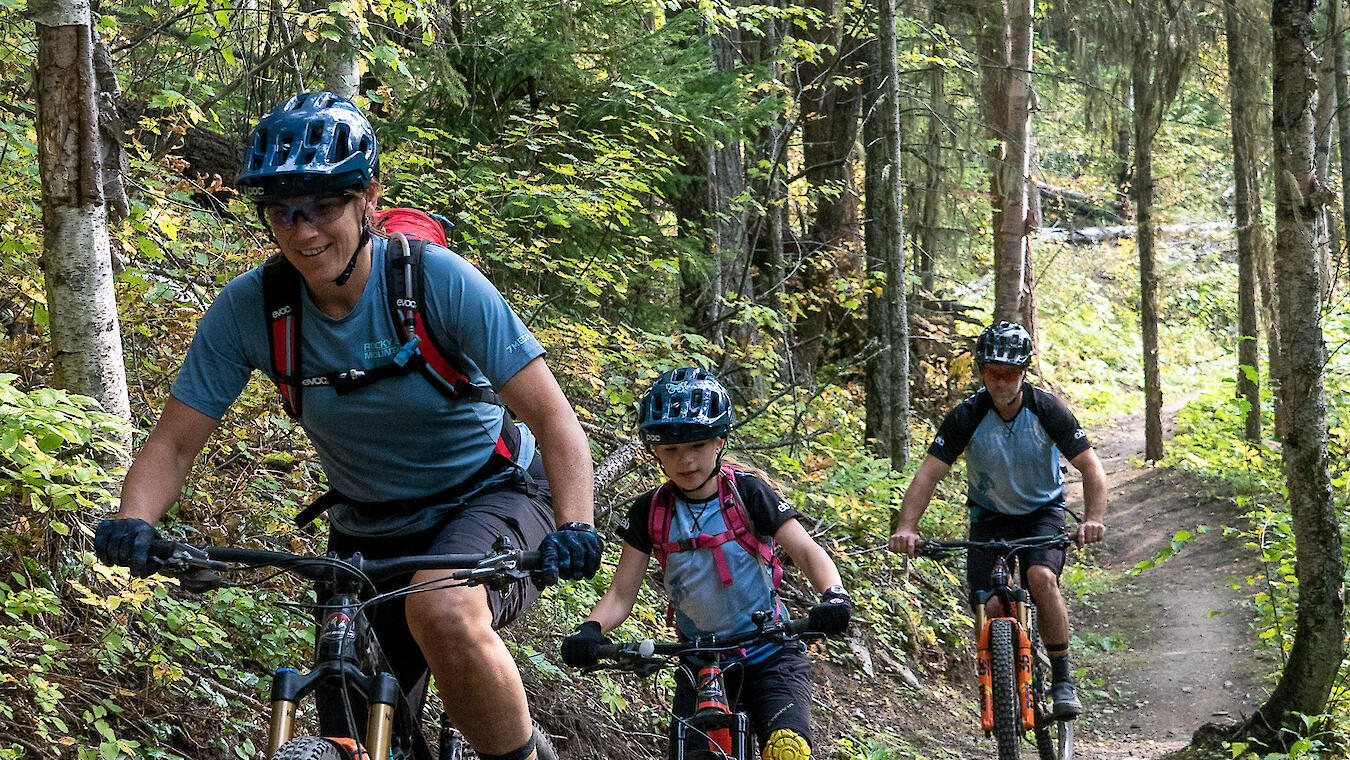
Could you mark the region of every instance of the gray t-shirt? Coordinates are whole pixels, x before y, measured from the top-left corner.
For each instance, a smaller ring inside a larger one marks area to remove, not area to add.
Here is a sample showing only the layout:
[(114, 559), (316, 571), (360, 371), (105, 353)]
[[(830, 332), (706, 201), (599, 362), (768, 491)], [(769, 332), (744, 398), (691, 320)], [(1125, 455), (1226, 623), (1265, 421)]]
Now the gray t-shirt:
[(1022, 385), (1022, 405), (1013, 421), (1005, 421), (999, 415), (987, 390), (982, 388), (947, 414), (928, 450), (929, 454), (951, 466), (964, 451), (967, 458), (968, 500), (979, 512), (972, 511), (972, 520), (982, 519), (990, 513), (1023, 515), (1063, 500), (1064, 480), (1059, 460), (1061, 452), (1069, 461), (1092, 446), (1088, 437), (1070, 410), (1060, 399), (1029, 383)]
[[(489, 459), (506, 414), (496, 405), (446, 399), (419, 371), (400, 376), (384, 379), (340, 397), (332, 387), (305, 388), (302, 424), (318, 453), (332, 488), (363, 503), (423, 497), (463, 482)], [(424, 259), (425, 286), (423, 315), (472, 383), (499, 388), (531, 361), (545, 352), (493, 285), (465, 259), (439, 246), (428, 245)], [(202, 318), (172, 391), (175, 398), (207, 416), (220, 419), (256, 369), (272, 376), (262, 289), (262, 272), (260, 266), (229, 282)], [(301, 367), (307, 376), (349, 369), (369, 369), (389, 362), (401, 346), (388, 306), (385, 277), (386, 239), (376, 236), (373, 242), (371, 275), (354, 310), (338, 320), (323, 314), (304, 292), (301, 299)], [(534, 454), (534, 437), (522, 426), (521, 465), (528, 465)], [(341, 528), (355, 516), (338, 506), (329, 515)], [(350, 525), (360, 533), (370, 532), (373, 526)]]

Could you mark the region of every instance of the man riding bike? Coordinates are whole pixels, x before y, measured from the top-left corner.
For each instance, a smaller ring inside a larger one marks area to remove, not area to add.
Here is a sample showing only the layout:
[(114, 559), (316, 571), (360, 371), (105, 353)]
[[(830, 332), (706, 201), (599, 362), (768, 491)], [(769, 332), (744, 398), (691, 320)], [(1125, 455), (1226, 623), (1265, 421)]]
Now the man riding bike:
[[(306, 515), (327, 510), (331, 526), (329, 548), (344, 555), (359, 551), (370, 558), (427, 554), (487, 552), (500, 535), (522, 548), (542, 548), (554, 578), (590, 578), (598, 568), (601, 544), (593, 529), (592, 466), (587, 438), (543, 357), (543, 349), (493, 286), (465, 260), (438, 245), (417, 243), (421, 263), (390, 266), (410, 259), (405, 239), (390, 239), (374, 229), (379, 190), (379, 145), (366, 115), (349, 100), (327, 93), (303, 93), (286, 100), (261, 119), (251, 134), (236, 184), (252, 200), (281, 254), (229, 282), (203, 316), (164, 410), (126, 477), (119, 514), (97, 526), (96, 551), (102, 561), (146, 572), (154, 526), (177, 500), (193, 461), (255, 369), (269, 375), (313, 443), (332, 489)], [(452, 721), (484, 760), (534, 758), (534, 740), (521, 675), (496, 629), (510, 622), (539, 595), (533, 584), (522, 582), (500, 593), (477, 587), (437, 588), (377, 608), (374, 624), (404, 690), (418, 689), (429, 666)], [(410, 322), (441, 335), (459, 378), (450, 389), (433, 383), (427, 343), (400, 333), (388, 305), (410, 306), (391, 281), (399, 270), (419, 279)], [(423, 571), (412, 582), (437, 578), (439, 571)], [(287, 305), (272, 305), (279, 289)]]
[[(919, 522), (941, 480), (961, 454), (966, 453), (971, 540), (1009, 539), (1061, 533), (1065, 528), (1064, 480), (1058, 457), (1062, 454), (1082, 475), (1086, 517), (1073, 536), (1080, 547), (1103, 539), (1106, 489), (1104, 470), (1084, 431), (1063, 401), (1024, 380), (1033, 354), (1032, 336), (1019, 324), (1000, 320), (984, 330), (976, 341), (975, 362), (985, 386), (947, 414), (903, 498), (900, 519), (889, 545), (892, 550), (916, 556)], [(1035, 600), (1041, 637), (1052, 665), (1053, 717), (1070, 718), (1082, 713), (1070, 667), (1068, 614), (1058, 584), (1066, 556), (1063, 549), (1037, 549), (1021, 554), (1022, 582)], [(989, 551), (970, 551), (967, 576), (972, 602), (989, 577), (994, 557)]]

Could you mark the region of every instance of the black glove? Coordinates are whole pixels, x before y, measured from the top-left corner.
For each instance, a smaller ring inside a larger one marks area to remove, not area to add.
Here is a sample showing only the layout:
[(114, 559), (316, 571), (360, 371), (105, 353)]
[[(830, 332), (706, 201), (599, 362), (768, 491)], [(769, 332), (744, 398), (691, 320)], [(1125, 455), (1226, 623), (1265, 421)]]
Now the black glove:
[(94, 543), (96, 556), (103, 564), (125, 566), (129, 568), (134, 576), (145, 577), (153, 572), (148, 554), (151, 542), (160, 538), (155, 528), (143, 520), (136, 518), (102, 520), (97, 526)]
[(595, 621), (585, 621), (573, 633), (564, 637), (561, 644), (561, 654), (563, 662), (570, 666), (577, 667), (588, 667), (594, 665), (598, 662), (598, 650), (601, 645), (610, 643), (609, 639), (603, 635), (600, 623)]
[(841, 585), (835, 585), (823, 592), (819, 603), (810, 609), (808, 616), (812, 630), (827, 635), (842, 634), (846, 632), (851, 615), (851, 598)]
[(599, 568), (602, 552), (602, 542), (590, 524), (570, 521), (548, 535), (540, 545), (541, 556), (541, 581), (546, 585), (553, 585), (561, 579), (575, 580), (593, 577)]

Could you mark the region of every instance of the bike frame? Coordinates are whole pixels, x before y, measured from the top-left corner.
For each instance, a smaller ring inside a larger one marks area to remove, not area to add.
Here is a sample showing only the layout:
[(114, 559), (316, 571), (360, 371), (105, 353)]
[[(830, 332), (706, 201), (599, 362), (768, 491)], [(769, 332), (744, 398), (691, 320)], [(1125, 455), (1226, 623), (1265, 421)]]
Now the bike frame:
[(673, 733), (674, 755), (675, 760), (694, 760), (702, 754), (703, 748), (714, 757), (723, 757), (739, 760), (749, 759), (749, 740), (750, 734), (748, 718), (744, 712), (732, 712), (726, 693), (723, 670), (718, 659), (700, 662), (694, 682), (696, 686), (696, 712), (687, 719), (677, 720)]
[[(283, 744), (296, 736), (295, 717), (298, 702), (308, 694), (328, 692), (330, 699), (346, 704), (351, 696), (359, 696), (367, 705), (365, 730), (359, 737), (372, 758), (388, 758), (394, 742), (410, 745), (398, 748), (419, 760), (430, 760), (431, 754), (425, 738), (417, 727), (420, 722), (408, 704), (399, 682), (387, 669), (361, 667), (374, 656), (377, 665), (380, 657), (377, 641), (366, 620), (358, 596), (338, 591), (323, 607), (327, 612), (316, 630), (314, 666), (304, 675), (291, 668), (281, 668), (274, 674), (271, 692), (271, 716), (269, 724), (267, 756), (271, 757)], [(326, 725), (321, 716), (321, 733), (326, 735), (355, 728)], [(402, 731), (395, 732), (395, 712), (401, 713)]]
[(1031, 645), (1029, 632), (1032, 601), (1027, 591), (1010, 583), (1010, 570), (1006, 558), (1000, 555), (995, 559), (990, 581), (991, 589), (980, 593), (975, 608), (977, 639), (977, 669), (982, 730), (989, 733), (994, 727), (993, 707), (992, 656), (990, 641), (990, 627), (993, 619), (988, 614), (988, 605), (991, 600), (998, 599), (1006, 613), (999, 618), (1012, 620), (1016, 639), (1014, 646), (1016, 652), (1015, 667), (1021, 731), (1031, 730), (1035, 725), (1035, 696), (1032, 688)]
[[(1039, 635), (1033, 630), (1035, 605), (1028, 591), (1013, 582), (1010, 560), (1024, 550), (1040, 547), (1066, 548), (1074, 542), (1067, 534), (1007, 540), (938, 542), (925, 540), (919, 547), (921, 554), (936, 559), (948, 556), (956, 550), (982, 549), (999, 551), (992, 566), (989, 588), (976, 596), (974, 605), (981, 727), (987, 733), (994, 732), (991, 627), (996, 620), (1008, 620), (1014, 637), (1014, 671), (1017, 705), (1018, 733), (1034, 730), (1039, 750), (1045, 741), (1053, 741), (1048, 732), (1052, 725), (1059, 725), (1059, 751), (1064, 758), (1072, 758), (1072, 720), (1059, 720), (1051, 717), (1045, 703), (1045, 685), (1035, 666), (1038, 653), (1034, 645)], [(996, 599), (1002, 608), (999, 617), (990, 617), (989, 606)]]
[[(177, 576), (185, 589), (200, 592), (230, 584), (216, 573), (234, 569), (231, 562), (247, 568), (275, 567), (317, 582), (323, 616), (316, 627), (313, 666), (306, 674), (285, 666), (274, 673), (271, 689), (267, 757), (274, 755), (282, 745), (296, 737), (296, 714), (299, 701), (313, 693), (319, 708), (320, 734), (343, 743), (361, 741), (352, 751), (364, 749), (367, 757), (382, 760), (432, 760), (431, 751), (420, 725), (422, 697), (413, 704), (390, 669), (364, 611), (368, 605), (389, 596), (417, 591), (423, 584), (367, 599), (362, 592), (374, 590), (374, 580), (432, 568), (450, 572), (442, 581), (460, 585), (486, 584), (496, 588), (537, 574), (540, 564), (540, 552), (513, 552), (509, 539), (499, 539), (490, 554), (448, 554), (365, 561), (359, 553), (347, 558), (302, 556), (279, 552), (223, 547), (198, 548), (169, 541), (155, 541), (150, 550), (158, 571)], [(455, 758), (462, 739), (443, 714), (440, 727), (440, 759)], [(353, 702), (365, 703), (365, 727), (356, 725)]]
[(597, 665), (586, 668), (583, 672), (610, 669), (626, 670), (645, 677), (671, 665), (666, 659), (683, 658), (678, 664), (691, 678), (696, 690), (695, 713), (687, 719), (677, 719), (672, 734), (671, 756), (678, 760), (748, 760), (753, 754), (749, 717), (743, 712), (732, 712), (727, 698), (721, 655), (755, 643), (776, 642), (785, 644), (804, 636), (823, 637), (821, 633), (809, 632), (809, 619), (803, 618), (780, 623), (770, 623), (773, 614), (761, 611), (753, 613), (752, 619), (759, 630), (731, 638), (709, 637), (695, 641), (669, 642), (646, 641), (601, 645), (598, 658), (614, 660), (615, 665)]

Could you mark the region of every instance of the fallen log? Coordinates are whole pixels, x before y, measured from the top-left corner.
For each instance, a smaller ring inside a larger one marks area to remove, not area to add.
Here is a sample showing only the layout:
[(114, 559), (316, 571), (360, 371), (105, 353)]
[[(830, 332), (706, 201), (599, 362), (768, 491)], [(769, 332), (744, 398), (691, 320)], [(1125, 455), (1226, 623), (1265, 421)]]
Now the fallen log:
[(1035, 182), (1041, 197), (1043, 215), (1060, 217), (1066, 213), (1075, 218), (1087, 218), (1099, 221), (1125, 221), (1128, 217), (1122, 204), (1118, 200), (1097, 198), (1084, 193), (1054, 186), (1041, 182)]

